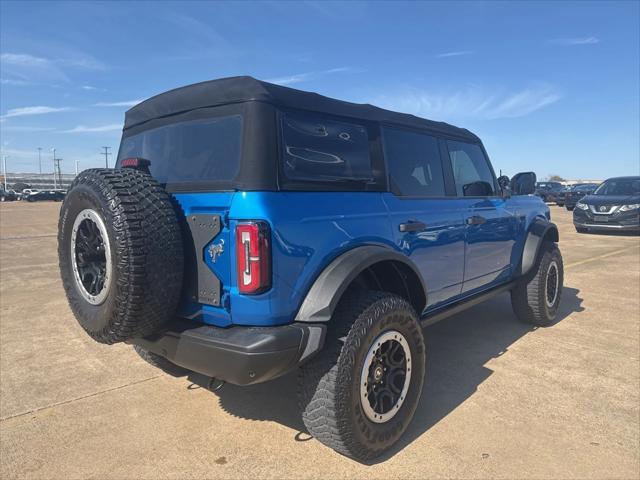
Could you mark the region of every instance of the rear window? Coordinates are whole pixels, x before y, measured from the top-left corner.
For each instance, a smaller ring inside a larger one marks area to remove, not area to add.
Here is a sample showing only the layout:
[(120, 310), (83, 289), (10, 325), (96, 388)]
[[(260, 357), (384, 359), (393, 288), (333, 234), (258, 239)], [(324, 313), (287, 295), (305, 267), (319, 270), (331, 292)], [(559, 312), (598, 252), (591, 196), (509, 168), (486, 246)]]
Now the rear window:
[(363, 125), (335, 120), (322, 115), (303, 112), (289, 113), (282, 115), (283, 161), (284, 175), (291, 180), (314, 181), (374, 181), (369, 149), (368, 129)]
[(145, 158), (151, 162), (150, 172), (160, 183), (171, 184), (213, 182), (223, 182), (233, 180), (239, 171), (242, 141), (242, 117), (238, 115), (212, 118), (177, 123), (147, 130), (123, 139), (117, 160), (133, 157)]

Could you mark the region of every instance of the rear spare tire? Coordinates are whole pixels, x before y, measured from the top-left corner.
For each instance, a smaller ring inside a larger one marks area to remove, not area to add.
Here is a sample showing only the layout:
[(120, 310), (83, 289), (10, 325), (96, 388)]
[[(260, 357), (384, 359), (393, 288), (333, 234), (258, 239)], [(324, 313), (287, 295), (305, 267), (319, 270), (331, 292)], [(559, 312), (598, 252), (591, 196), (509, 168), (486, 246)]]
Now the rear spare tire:
[(151, 334), (170, 319), (175, 312), (180, 297), (183, 275), (183, 243), (177, 215), (168, 193), (148, 174), (132, 169), (92, 169), (81, 172), (72, 183), (61, 207), (58, 234), (58, 250), (61, 278), (71, 309), (79, 323), (92, 338), (101, 343), (111, 344)]

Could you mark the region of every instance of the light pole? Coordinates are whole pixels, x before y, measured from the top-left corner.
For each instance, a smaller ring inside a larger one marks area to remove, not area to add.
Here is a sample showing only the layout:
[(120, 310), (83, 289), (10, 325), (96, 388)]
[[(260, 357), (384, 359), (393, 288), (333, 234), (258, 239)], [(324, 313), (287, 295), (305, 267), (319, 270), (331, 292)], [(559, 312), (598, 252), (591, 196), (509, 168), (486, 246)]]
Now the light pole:
[(77, 159), (75, 162), (75, 173), (76, 177), (78, 175), (79, 167), (79, 162)]
[[(56, 177), (56, 173), (57, 173), (58, 179), (59, 185), (60, 183), (60, 188), (62, 188), (62, 177), (60, 164), (63, 159), (61, 158), (56, 158), (55, 161), (56, 168), (56, 172), (54, 172), (54, 182)], [(54, 189), (58, 187), (54, 183)]]
[(104, 152), (101, 152), (104, 154), (105, 158), (105, 168), (108, 168), (108, 156), (112, 154), (108, 150), (112, 147), (107, 146), (103, 146)]
[(53, 171), (54, 189), (58, 188), (57, 187), (56, 176), (56, 148), (51, 148), (51, 150), (53, 154), (53, 165), (54, 169)]
[(7, 183), (7, 167), (6, 163), (7, 161), (8, 155), (4, 155), (3, 157), (3, 161), (4, 181), (4, 190), (6, 191), (8, 190)]
[(39, 169), (39, 173), (42, 174), (41, 154), (42, 147), (38, 147), (38, 157)]

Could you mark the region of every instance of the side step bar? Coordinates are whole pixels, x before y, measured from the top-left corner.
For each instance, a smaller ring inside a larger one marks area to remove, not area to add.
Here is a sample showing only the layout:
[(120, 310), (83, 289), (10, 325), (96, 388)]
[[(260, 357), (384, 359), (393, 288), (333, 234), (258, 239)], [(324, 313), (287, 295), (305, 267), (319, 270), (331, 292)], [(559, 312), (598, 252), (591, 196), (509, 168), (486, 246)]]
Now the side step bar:
[(420, 321), (422, 327), (425, 327), (456, 314), (498, 295), (511, 290), (515, 287), (516, 283), (517, 282), (513, 281), (506, 284), (495, 287), (487, 291), (478, 294), (458, 302), (451, 306), (445, 306), (428, 313), (422, 317)]

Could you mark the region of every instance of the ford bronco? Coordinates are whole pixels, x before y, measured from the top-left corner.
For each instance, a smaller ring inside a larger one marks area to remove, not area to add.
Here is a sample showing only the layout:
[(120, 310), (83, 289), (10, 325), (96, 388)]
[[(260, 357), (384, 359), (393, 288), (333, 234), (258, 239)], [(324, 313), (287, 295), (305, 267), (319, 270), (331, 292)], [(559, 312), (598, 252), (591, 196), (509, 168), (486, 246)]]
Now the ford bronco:
[(115, 169), (92, 169), (81, 172), (71, 186), (61, 208), (58, 239), (61, 276), (71, 310), (87, 334), (105, 345), (128, 341), (149, 362), (169, 371), (178, 368), (241, 386), (266, 381), (298, 369), (300, 385), (300, 403), (305, 426), (316, 439), (335, 450), (359, 460), (371, 459), (390, 448), (407, 429), (420, 400), (428, 354), (425, 350), (423, 327), (500, 293), (509, 292), (516, 315), (520, 320), (543, 327), (555, 322), (563, 287), (563, 265), (558, 245), (558, 231), (545, 204), (534, 194), (536, 178), (532, 172), (497, 178), (480, 139), (468, 130), (363, 104), (349, 103), (244, 77), (205, 82), (165, 92), (128, 110)]

